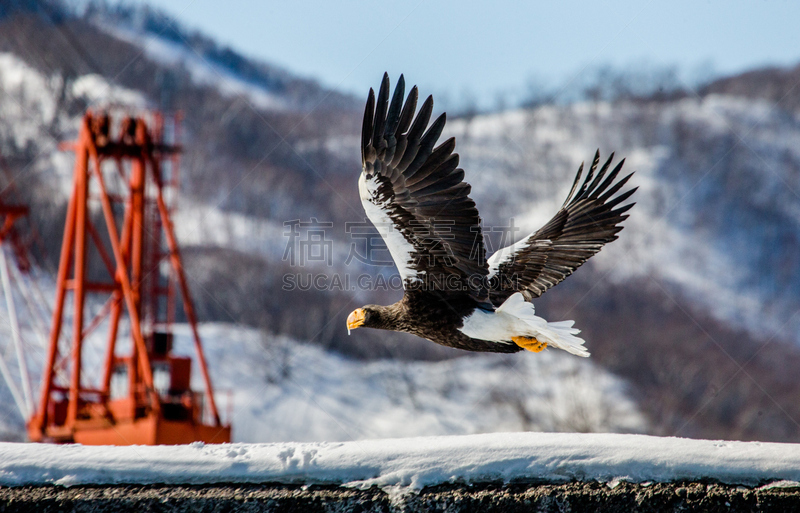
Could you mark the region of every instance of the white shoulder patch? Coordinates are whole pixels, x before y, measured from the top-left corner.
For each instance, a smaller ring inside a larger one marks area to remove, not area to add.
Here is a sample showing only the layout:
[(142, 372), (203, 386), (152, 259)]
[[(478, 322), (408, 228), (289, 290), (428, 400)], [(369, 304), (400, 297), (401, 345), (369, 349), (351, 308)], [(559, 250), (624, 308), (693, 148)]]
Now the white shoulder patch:
[(518, 251), (527, 246), (527, 239), (530, 237), (526, 237), (516, 243), (498, 250), (490, 256), (487, 262), (489, 267), (489, 273), (488, 278), (492, 278), (497, 272), (502, 263), (512, 260)]
[(420, 279), (416, 270), (411, 267), (413, 260), (412, 255), (415, 250), (413, 245), (402, 235), (389, 214), (388, 204), (380, 202), (375, 195), (379, 184), (374, 178), (367, 180), (364, 172), (360, 174), (358, 185), (361, 201), (367, 216), (376, 228), (385, 242), (395, 264), (404, 283), (408, 280), (416, 281)]
[[(488, 278), (490, 279), (495, 276), (499, 269), (500, 265), (514, 260), (520, 251), (524, 250), (531, 245), (531, 235), (528, 235), (519, 241), (509, 246), (499, 249), (488, 258), (489, 273)], [(545, 248), (551, 245), (551, 241), (547, 239), (535, 241), (536, 245)]]

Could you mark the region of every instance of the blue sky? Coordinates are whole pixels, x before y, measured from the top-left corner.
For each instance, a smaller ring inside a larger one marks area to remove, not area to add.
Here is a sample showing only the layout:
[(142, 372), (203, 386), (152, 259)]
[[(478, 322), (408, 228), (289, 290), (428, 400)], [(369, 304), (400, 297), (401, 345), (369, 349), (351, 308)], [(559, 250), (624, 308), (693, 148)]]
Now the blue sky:
[(379, 2), (363, 0), (270, 2), (237, 0), (121, 0), (127, 3), (149, 3), (170, 13), (188, 27), (198, 29), (247, 55), (275, 63), (303, 76), (315, 77), (325, 85), (360, 95), (378, 83), (384, 70), (394, 78), (404, 72), (407, 80), (455, 105), (474, 97), (482, 107), (491, 107), (503, 93), (511, 102), (523, 95), (530, 83), (556, 89), (579, 80), (588, 71), (607, 64), (620, 68), (676, 66), (687, 84), (712, 74), (726, 74), (768, 64), (788, 65), (800, 62), (800, 2), (785, 0), (675, 0), (668, 2), (602, 1), (522, 2), (500, 1), (492, 2), (439, 0), (404, 2)]

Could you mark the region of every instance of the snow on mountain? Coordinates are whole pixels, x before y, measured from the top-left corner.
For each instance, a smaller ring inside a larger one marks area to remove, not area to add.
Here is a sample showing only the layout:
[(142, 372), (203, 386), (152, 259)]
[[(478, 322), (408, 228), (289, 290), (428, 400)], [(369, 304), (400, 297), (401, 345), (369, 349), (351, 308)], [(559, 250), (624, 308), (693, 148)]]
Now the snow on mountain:
[(120, 86), (110, 82), (102, 76), (95, 74), (79, 76), (72, 85), (72, 96), (85, 99), (92, 108), (107, 109), (115, 107), (122, 107), (134, 112), (143, 110), (152, 106), (141, 93)]
[[(645, 432), (647, 422), (629, 396), (624, 382), (588, 361), (549, 351), (540, 354), (471, 356), (437, 363), (382, 360), (367, 362), (349, 359), (314, 346), (254, 330), (225, 324), (205, 324), (199, 327), (222, 415), (233, 422), (233, 440), (245, 442), (342, 441), (394, 437), (463, 434), (511, 431)], [(96, 382), (101, 367), (107, 326), (103, 322), (84, 347), (85, 381)], [(23, 319), (22, 339), (27, 343), (29, 365), (35, 392), (40, 385), (44, 348), (28, 321)], [(0, 383), (0, 433), (20, 435), (24, 423), (4, 383)], [(179, 354), (195, 354), (188, 325), (176, 325), (175, 351)], [(7, 322), (0, 322), (0, 353), (11, 363), (12, 348)], [(129, 330), (122, 325), (118, 350), (122, 355), (130, 349)], [(194, 389), (204, 389), (198, 368), (193, 369)]]
[(12, 53), (0, 53), (0, 86), (4, 94), (0, 97), (2, 117), (4, 121), (11, 119), (15, 120), (14, 131), (8, 135), (14, 137), (15, 142), (20, 148), (31, 142), (38, 142), (42, 133), (39, 128), (53, 122), (56, 115), (56, 94), (59, 83), (54, 79), (44, 76)]
[(262, 109), (279, 110), (288, 108), (287, 103), (279, 96), (272, 93), (262, 86), (251, 83), (232, 73), (223, 67), (211, 62), (185, 46), (150, 33), (143, 33), (117, 26), (98, 24), (98, 27), (115, 37), (133, 44), (141, 48), (147, 57), (158, 63), (169, 67), (176, 66), (182, 66), (188, 71), (193, 81), (198, 85), (208, 85), (214, 87), (224, 95), (230, 97), (246, 97), (254, 107)]
[(520, 230), (511, 235), (514, 241), (544, 225), (557, 210), (566, 196), (580, 162), (590, 162), (598, 145), (603, 163), (613, 149), (617, 161), (626, 157), (624, 172), (637, 171), (630, 184), (640, 188), (632, 199), (637, 202), (619, 239), (591, 259), (593, 268), (617, 281), (640, 277), (655, 277), (673, 285), (677, 291), (719, 319), (756, 334), (799, 333), (800, 319), (789, 320), (798, 307), (798, 280), (794, 274), (783, 280), (774, 267), (762, 263), (781, 241), (800, 227), (797, 176), (792, 175), (793, 163), (800, 162), (800, 119), (761, 101), (712, 95), (666, 103), (577, 104), (566, 106), (548, 106), (456, 120), (447, 124), (444, 135), (457, 137), (461, 162), (486, 225), (485, 231), (507, 227), (510, 218)]
[[(537, 355), (467, 357), (440, 363), (358, 362), (282, 337), (265, 338), (259, 332), (230, 326), (205, 325), (202, 330), (217, 386), (233, 392), (234, 437), (241, 441), (306, 441), (359, 439), (379, 437), (448, 434), (465, 434), (507, 430), (645, 431), (646, 422), (619, 379), (587, 362), (547, 352)], [(49, 125), (74, 134), (79, 124), (79, 114), (68, 116), (56, 109), (59, 84), (12, 55), (3, 53), (0, 57), (0, 85), (7, 94), (0, 95), (3, 130), (20, 147), (34, 143), (41, 153), (34, 163), (39, 172), (49, 172), (60, 178), (60, 191), (66, 197), (71, 182), (72, 155), (58, 150)], [(182, 199), (175, 219), (180, 243), (231, 248), (276, 260), (283, 257), (285, 227), (268, 220), (229, 212), (189, 199)], [(75, 78), (69, 92), (96, 107), (111, 107), (123, 104), (142, 109), (148, 104), (139, 93), (115, 85), (94, 74)], [(22, 320), (23, 339), (30, 345), (28, 357), (34, 388), (38, 388), (44, 356), (41, 338), (27, 318)], [(24, 422), (6, 388), (0, 384), (0, 401), (4, 407), (0, 425), (5, 437), (20, 437)], [(86, 366), (99, 368), (106, 325), (101, 323), (84, 351)], [(4, 321), (1, 352), (7, 361), (13, 361), (8, 320)], [(40, 282), (48, 302), (53, 298), (52, 280)], [(185, 327), (179, 329), (178, 347), (188, 342)], [(335, 254), (342, 256), (350, 245), (337, 244)], [(25, 304), (19, 303), (16, 310), (25, 312)], [(221, 394), (220, 403), (226, 405), (226, 394)]]
[[(205, 349), (222, 406), (228, 403), (224, 390), (233, 391), (233, 436), (236, 441), (259, 442), (298, 441), (339, 441), (408, 436), (464, 434), (506, 431), (644, 432), (647, 425), (621, 380), (586, 360), (546, 351), (540, 354), (494, 355), (471, 356), (440, 362), (356, 361), (328, 352), (321, 348), (249, 329), (222, 324), (206, 324), (200, 327)], [(191, 355), (192, 347), (187, 326), (183, 325), (176, 328), (176, 351)], [(200, 388), (199, 373), (195, 372), (196, 387)]]
[(286, 239), (284, 226), (271, 220), (222, 210), (212, 205), (189, 199), (182, 199), (173, 217), (177, 237), (183, 245), (213, 246), (229, 248), (248, 253), (258, 254), (270, 259), (282, 260)]
[(57, 111), (58, 90), (63, 85), (59, 79), (43, 75), (15, 55), (8, 53), (0, 53), (0, 89), (3, 93), (0, 97), (0, 136), (15, 148), (22, 150), (30, 147), (41, 156), (27, 171), (31, 173), (42, 173), (51, 166), (63, 172), (55, 173), (63, 187), (67, 187), (69, 159), (57, 152), (57, 142), (50, 134), (49, 128), (60, 123)]
[[(457, 137), (457, 151), (484, 223), (484, 233), (511, 231), (502, 244), (510, 244), (544, 225), (562, 205), (581, 161), (588, 167), (599, 145), (602, 165), (612, 151), (616, 151), (615, 165), (623, 158), (627, 159), (622, 173), (637, 172), (629, 183), (640, 188), (632, 199), (636, 204), (618, 240), (604, 248), (590, 263), (597, 272), (618, 282), (633, 278), (654, 277), (665, 281), (718, 319), (755, 334), (800, 333), (800, 319), (791, 319), (798, 306), (799, 280), (782, 280), (771, 268), (758, 263), (777, 241), (764, 238), (777, 230), (800, 229), (800, 189), (790, 167), (774, 160), (780, 158), (800, 162), (800, 118), (777, 110), (767, 102), (715, 95), (657, 104), (644, 103), (548, 105), (529, 110), (516, 110), (448, 121), (442, 137)], [(677, 138), (696, 136), (698, 146), (707, 140), (728, 139), (752, 156), (747, 166), (735, 173), (726, 168), (725, 155), (710, 152), (710, 162), (680, 154), (686, 145)], [(736, 198), (707, 203), (702, 200), (709, 195), (723, 198), (733, 191), (714, 188), (727, 186), (725, 180), (735, 183), (755, 180), (740, 216), (746, 223), (737, 225), (726, 210)], [(358, 141), (351, 137), (338, 140), (339, 152), (358, 152)], [(487, 255), (498, 249), (497, 238), (487, 241)], [(709, 226), (708, 217), (723, 219), (718, 225)]]
[(614, 434), (503, 433), (450, 437), (434, 437), (318, 443), (233, 444), (208, 445), (107, 447), (35, 445), (0, 443), (0, 486), (46, 485), (167, 484), (251, 483), (334, 484), (363, 489), (376, 486), (394, 495), (418, 491), (428, 486), (452, 483), (485, 483), (599, 481), (613, 487), (622, 481), (637, 483), (699, 480), (751, 486), (797, 486), (800, 481), (800, 448), (793, 444), (715, 441)]
[(83, 102), (93, 108), (104, 109), (125, 106), (135, 111), (148, 108), (148, 103), (142, 94), (119, 86), (96, 74), (80, 76), (67, 85), (60, 75), (47, 75), (34, 68), (14, 54), (0, 52), (0, 137), (12, 146), (14, 152), (28, 149), (33, 152), (31, 164), (24, 169), (24, 173), (35, 175), (44, 174), (56, 179), (47, 181), (55, 184), (54, 190), (67, 197), (71, 189), (73, 158), (71, 153), (59, 150), (58, 145), (62, 141), (53, 134), (69, 134), (71, 138), (77, 134), (82, 113), (67, 114), (59, 103), (62, 96)]
[[(545, 223), (562, 203), (580, 161), (589, 161), (599, 145), (604, 159), (612, 149), (626, 159), (626, 171), (638, 171), (631, 183), (640, 187), (634, 209), (618, 241), (604, 249), (581, 273), (595, 272), (619, 281), (652, 276), (724, 321), (760, 334), (760, 341), (781, 328), (800, 334), (800, 318), (794, 318), (800, 286), (790, 250), (800, 231), (800, 181), (793, 169), (800, 169), (800, 122), (796, 115), (773, 109), (767, 102), (713, 95), (666, 102), (581, 103), (507, 112), (449, 121), (444, 136), (456, 136), (466, 175), (488, 231), (505, 229), (513, 217), (516, 239)], [(589, 363), (558, 355), (471, 356), (440, 363), (358, 362), (282, 337), (263, 338), (259, 333), (216, 324), (203, 327), (219, 387), (234, 390), (234, 436), (241, 441), (342, 440), (395, 436), (475, 433), (502, 430), (642, 431), (648, 428), (621, 381)], [(72, 174), (73, 155), (58, 150), (55, 135), (76, 134), (81, 112), (59, 108), (59, 97), (77, 98), (94, 107), (130, 106), (136, 110), (149, 106), (145, 96), (97, 75), (78, 76), (65, 85), (61, 78), (41, 73), (13, 54), (2, 53), (0, 63), (0, 137), (20, 153), (27, 149), (33, 165), (25, 171), (56, 177), (57, 190), (66, 198)], [(181, 244), (228, 248), (278, 261), (286, 245), (284, 219), (267, 219), (219, 209), (216, 205), (182, 198), (175, 222)], [(267, 109), (283, 109), (282, 99), (171, 41), (117, 27), (105, 28), (114, 36), (139, 45), (148, 57), (167, 66), (184, 66), (198, 84), (213, 85), (229, 96), (243, 95), (255, 105)], [(358, 137), (326, 138), (314, 133), (291, 148), (301, 156), (320, 150), (344, 161), (351, 157), (357, 174)], [(7, 427), (18, 430), (10, 400), (0, 386)], [(334, 242), (335, 266), (344, 260), (350, 242)], [(232, 166), (242, 163), (226, 153)]]
[[(65, 84), (61, 75), (47, 75), (36, 69), (14, 54), (0, 52), (0, 89), (3, 93), (0, 97), (0, 119), (5, 125), (9, 125), (6, 136), (12, 138), (18, 148), (31, 144), (54, 143), (53, 137), (45, 130), (52, 127), (69, 132), (77, 132), (81, 112), (74, 116), (65, 116), (58, 103)], [(144, 109), (150, 105), (141, 93), (119, 86), (96, 74), (90, 74), (78, 77), (68, 84), (69, 90), (64, 92), (72, 98), (81, 99), (91, 106), (97, 108), (108, 108), (118, 106), (124, 106), (133, 110)]]
[[(53, 130), (75, 136), (80, 125), (80, 114), (68, 116), (57, 108), (57, 100), (63, 83), (59, 77), (48, 77), (11, 53), (0, 53), (0, 99), (0, 134), (11, 140), (16, 148), (35, 147), (38, 153), (32, 165), (34, 169), (24, 171), (32, 173), (53, 173), (59, 180), (59, 190), (65, 199), (71, 191), (73, 158), (70, 152), (57, 149), (59, 141), (52, 134)], [(281, 257), (283, 248), (283, 228), (272, 221), (220, 210), (214, 206), (183, 198), (175, 222), (179, 238), (183, 243), (227, 247), (241, 251)], [(93, 109), (112, 109), (124, 107), (135, 113), (143, 111), (151, 106), (141, 93), (115, 84), (96, 74), (79, 76), (71, 82), (68, 93), (73, 98), (82, 100)]]

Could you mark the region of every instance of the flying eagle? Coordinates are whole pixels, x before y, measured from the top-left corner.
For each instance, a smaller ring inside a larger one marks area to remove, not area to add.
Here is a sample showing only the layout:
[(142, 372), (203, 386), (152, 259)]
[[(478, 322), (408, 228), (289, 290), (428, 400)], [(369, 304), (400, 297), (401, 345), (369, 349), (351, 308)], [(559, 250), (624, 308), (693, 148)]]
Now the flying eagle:
[(445, 125), (445, 113), (428, 126), (434, 101), (430, 95), (415, 116), (419, 91), (414, 86), (403, 103), (405, 85), (402, 74), (389, 102), (389, 76), (385, 73), (377, 98), (371, 88), (366, 103), (361, 136), (362, 171), (357, 185), (366, 214), (382, 236), (402, 278), (405, 292), (403, 299), (389, 306), (367, 305), (352, 312), (347, 319), (348, 332), (354, 328), (366, 327), (410, 333), (446, 346), (475, 351), (511, 353), (526, 349), (537, 353), (550, 345), (584, 357), (589, 355), (571, 321), (549, 322), (536, 315), (531, 301), (566, 278), (607, 243), (616, 239), (632, 203), (619, 206), (635, 192), (635, 188), (619, 193), (632, 174), (617, 180), (624, 158), (608, 173), (614, 154), (598, 170), (599, 150), (582, 182), (582, 163), (567, 199), (555, 216), (541, 229), (485, 259), (479, 214), (459, 164), (453, 137), (434, 147)]

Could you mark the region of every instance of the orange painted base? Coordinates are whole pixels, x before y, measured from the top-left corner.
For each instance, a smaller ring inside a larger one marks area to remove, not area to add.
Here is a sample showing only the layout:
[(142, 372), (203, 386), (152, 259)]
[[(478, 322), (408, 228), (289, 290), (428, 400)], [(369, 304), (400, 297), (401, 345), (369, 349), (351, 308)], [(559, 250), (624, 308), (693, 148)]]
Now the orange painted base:
[(87, 426), (74, 431), (74, 442), (86, 445), (166, 445), (187, 444), (197, 441), (208, 443), (227, 443), (231, 441), (231, 426), (222, 426), (218, 427), (146, 417), (137, 420), (93, 429)]

